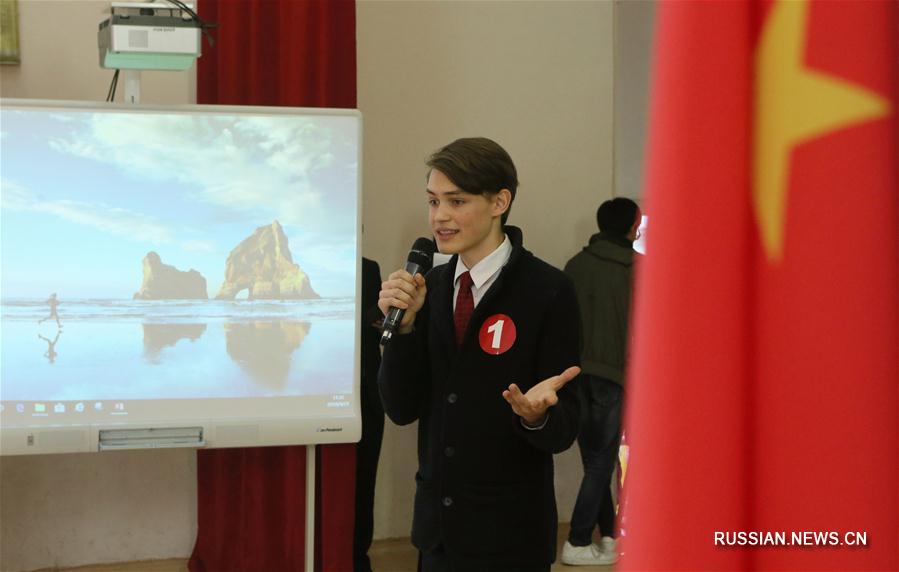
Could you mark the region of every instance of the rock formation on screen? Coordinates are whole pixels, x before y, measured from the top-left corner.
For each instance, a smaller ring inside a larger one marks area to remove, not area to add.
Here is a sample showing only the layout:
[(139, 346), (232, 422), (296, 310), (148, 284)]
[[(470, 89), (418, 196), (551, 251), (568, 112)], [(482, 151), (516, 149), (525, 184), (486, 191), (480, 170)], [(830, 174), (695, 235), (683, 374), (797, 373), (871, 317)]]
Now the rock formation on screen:
[(226, 336), (226, 349), (229, 357), (253, 378), (262, 387), (271, 389), (283, 387), (288, 380), (294, 353), (302, 344), (312, 325), (307, 322), (279, 321), (257, 321), (245, 323), (240, 322), (226, 323), (224, 327)]
[(207, 328), (207, 324), (145, 323), (141, 325), (143, 329), (144, 358), (153, 363), (157, 363), (161, 361), (162, 350), (169, 347), (175, 347), (183, 338), (193, 342), (203, 336)]
[(137, 300), (197, 299), (208, 299), (206, 280), (198, 271), (191, 269), (186, 272), (177, 270), (174, 266), (164, 264), (156, 252), (151, 251), (143, 258), (143, 282), (139, 291), (132, 297)]
[(232, 300), (244, 289), (248, 289), (248, 299), (253, 300), (267, 299), (276, 300), (315, 299), (320, 297), (312, 288), (309, 278), (292, 259), (287, 237), (278, 221), (274, 221), (271, 225), (260, 227), (249, 237), (243, 240), (229, 255), (226, 262), (225, 278), (216, 299)]

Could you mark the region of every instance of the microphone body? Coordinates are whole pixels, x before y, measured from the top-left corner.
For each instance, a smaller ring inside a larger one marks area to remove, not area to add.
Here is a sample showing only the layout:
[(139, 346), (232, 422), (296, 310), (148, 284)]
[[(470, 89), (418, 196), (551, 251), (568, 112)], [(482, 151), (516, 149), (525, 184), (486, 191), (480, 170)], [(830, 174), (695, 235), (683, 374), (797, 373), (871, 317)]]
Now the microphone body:
[[(436, 248), (435, 244), (432, 240), (425, 238), (420, 238), (415, 241), (404, 266), (404, 270), (413, 276), (418, 273), (425, 274), (430, 270), (432, 263), (432, 258)], [(382, 335), (380, 341), (381, 346), (385, 346), (399, 328), (405, 313), (405, 309), (391, 307), (384, 319)]]

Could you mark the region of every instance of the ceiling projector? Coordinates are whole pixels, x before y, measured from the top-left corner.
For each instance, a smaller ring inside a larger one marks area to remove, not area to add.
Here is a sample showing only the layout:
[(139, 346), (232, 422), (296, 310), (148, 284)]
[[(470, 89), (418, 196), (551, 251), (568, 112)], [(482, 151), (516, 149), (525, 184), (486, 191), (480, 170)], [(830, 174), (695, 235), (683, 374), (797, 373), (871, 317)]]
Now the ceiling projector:
[(201, 23), (194, 17), (192, 4), (169, 2), (112, 2), (110, 7), (111, 16), (99, 24), (98, 39), (100, 66), (109, 69), (140, 70), (187, 70), (201, 54)]

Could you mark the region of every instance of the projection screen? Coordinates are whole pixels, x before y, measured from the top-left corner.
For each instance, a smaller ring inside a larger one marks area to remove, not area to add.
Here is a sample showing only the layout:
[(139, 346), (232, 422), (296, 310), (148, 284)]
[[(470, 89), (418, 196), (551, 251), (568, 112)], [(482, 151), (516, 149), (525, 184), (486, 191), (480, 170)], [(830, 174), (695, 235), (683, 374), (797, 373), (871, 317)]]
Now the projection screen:
[(216, 447), (349, 442), (359, 439), (359, 321), (361, 115), (353, 110), (202, 106), (158, 107), (3, 99), (0, 124), (2, 155), (0, 222), (0, 452), (6, 455), (180, 446)]

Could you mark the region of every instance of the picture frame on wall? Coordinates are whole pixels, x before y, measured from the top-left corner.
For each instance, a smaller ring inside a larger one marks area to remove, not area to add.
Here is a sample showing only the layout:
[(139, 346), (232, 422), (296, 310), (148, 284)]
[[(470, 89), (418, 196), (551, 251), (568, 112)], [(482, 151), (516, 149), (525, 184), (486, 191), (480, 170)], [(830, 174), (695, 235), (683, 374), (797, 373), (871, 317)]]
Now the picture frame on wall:
[(9, 65), (16, 65), (20, 63), (20, 58), (18, 28), (18, 0), (0, 0), (0, 64)]

